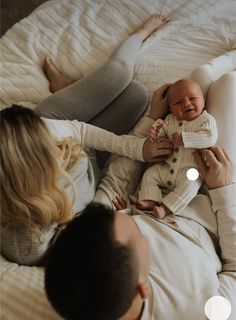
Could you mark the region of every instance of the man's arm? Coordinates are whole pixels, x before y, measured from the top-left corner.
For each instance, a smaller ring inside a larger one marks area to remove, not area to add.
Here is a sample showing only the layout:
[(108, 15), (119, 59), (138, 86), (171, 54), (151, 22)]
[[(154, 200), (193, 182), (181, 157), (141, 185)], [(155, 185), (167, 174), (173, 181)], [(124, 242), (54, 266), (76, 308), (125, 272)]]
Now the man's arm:
[[(201, 174), (211, 190), (209, 192), (211, 198), (213, 211), (216, 213), (217, 220), (219, 241), (221, 251), (222, 267), (222, 272), (218, 273), (219, 283), (218, 293), (226, 298), (231, 302), (232, 310), (231, 319), (235, 319), (236, 313), (235, 299), (236, 295), (236, 184), (232, 184), (232, 164), (226, 152), (220, 148), (209, 148), (211, 149), (202, 150), (194, 154), (197, 163)], [(207, 166), (204, 158), (208, 162)]]

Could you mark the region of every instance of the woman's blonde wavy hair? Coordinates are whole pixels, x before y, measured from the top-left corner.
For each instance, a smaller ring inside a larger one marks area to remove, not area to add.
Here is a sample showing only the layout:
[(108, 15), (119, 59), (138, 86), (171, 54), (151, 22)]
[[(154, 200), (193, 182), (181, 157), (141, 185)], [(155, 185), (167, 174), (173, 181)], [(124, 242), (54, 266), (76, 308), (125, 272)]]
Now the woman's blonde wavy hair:
[[(47, 227), (54, 222), (61, 224), (68, 222), (74, 215), (72, 208), (75, 197), (75, 187), (71, 178), (66, 172), (72, 169), (79, 163), (81, 156), (85, 155), (81, 147), (74, 139), (70, 138), (57, 142), (53, 138), (50, 134), (43, 120), (30, 109), (15, 105), (1, 111), (1, 166), (0, 170), (1, 188), (1, 219), (5, 226), (24, 226), (31, 230), (38, 230), (43, 227)], [(60, 181), (61, 176), (65, 179), (72, 185), (73, 191), (73, 195), (70, 200)], [(59, 157), (56, 145), (61, 149), (61, 156)]]

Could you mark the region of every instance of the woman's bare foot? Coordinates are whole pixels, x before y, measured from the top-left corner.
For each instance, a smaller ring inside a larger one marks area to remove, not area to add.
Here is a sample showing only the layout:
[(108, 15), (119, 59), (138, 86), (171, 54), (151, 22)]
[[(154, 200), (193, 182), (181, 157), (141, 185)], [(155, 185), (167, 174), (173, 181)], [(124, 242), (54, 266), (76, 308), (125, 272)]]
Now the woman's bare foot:
[(165, 14), (156, 14), (152, 16), (136, 31), (142, 36), (143, 41), (144, 41), (154, 32), (161, 26), (168, 22), (171, 19)]
[(153, 211), (153, 212), (157, 218), (161, 219), (165, 217), (165, 216), (170, 214), (171, 212), (167, 207), (162, 204), (159, 206), (154, 206)]
[(43, 70), (50, 84), (49, 88), (52, 93), (56, 92), (66, 87), (74, 82), (76, 82), (75, 81), (64, 75), (53, 65), (49, 57), (46, 57), (44, 61)]

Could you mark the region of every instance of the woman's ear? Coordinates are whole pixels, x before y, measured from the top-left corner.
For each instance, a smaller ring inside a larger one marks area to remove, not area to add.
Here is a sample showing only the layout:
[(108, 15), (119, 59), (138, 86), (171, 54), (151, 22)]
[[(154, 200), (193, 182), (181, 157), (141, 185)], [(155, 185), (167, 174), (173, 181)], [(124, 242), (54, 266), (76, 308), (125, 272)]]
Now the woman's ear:
[(148, 298), (149, 294), (149, 287), (148, 282), (141, 282), (143, 283), (139, 283), (137, 287), (137, 290), (139, 294), (143, 300)]

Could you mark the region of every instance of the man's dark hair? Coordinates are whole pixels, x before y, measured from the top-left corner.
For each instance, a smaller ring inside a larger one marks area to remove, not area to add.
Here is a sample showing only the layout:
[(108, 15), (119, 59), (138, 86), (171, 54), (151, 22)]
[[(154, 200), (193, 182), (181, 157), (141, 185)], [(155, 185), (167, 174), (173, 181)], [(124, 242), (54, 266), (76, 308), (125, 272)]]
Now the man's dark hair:
[(60, 315), (67, 319), (74, 320), (115, 320), (121, 317), (129, 308), (136, 294), (136, 289), (138, 281), (138, 273), (136, 261), (132, 249), (130, 245), (123, 245), (115, 240), (114, 225), (115, 215), (114, 211), (98, 203), (93, 203), (88, 205), (82, 214), (74, 219), (62, 232), (58, 238), (51, 252), (46, 266), (45, 279), (45, 285), (47, 294), (50, 302)]

